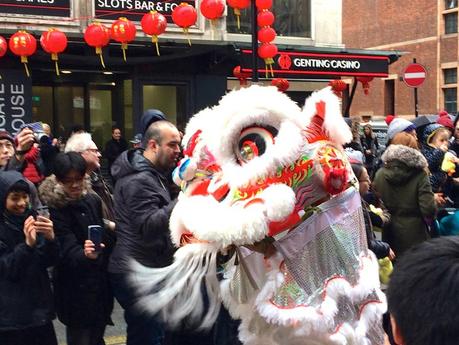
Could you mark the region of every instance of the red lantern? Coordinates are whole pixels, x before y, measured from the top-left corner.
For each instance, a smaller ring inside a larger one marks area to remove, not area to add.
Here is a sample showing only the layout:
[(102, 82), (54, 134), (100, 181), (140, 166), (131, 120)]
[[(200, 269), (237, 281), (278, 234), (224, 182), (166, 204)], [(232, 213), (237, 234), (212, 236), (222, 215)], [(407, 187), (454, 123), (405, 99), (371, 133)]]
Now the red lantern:
[(65, 34), (61, 31), (57, 29), (51, 28), (46, 32), (42, 33), (40, 40), (41, 46), (45, 52), (51, 54), (51, 59), (55, 62), (55, 66), (56, 74), (59, 75), (58, 58), (58, 54), (63, 52), (67, 47), (68, 40)]
[(247, 80), (250, 76), (250, 74), (242, 71), (241, 66), (236, 66), (233, 70), (233, 76), (239, 79), (240, 85), (243, 86), (247, 85)]
[(0, 36), (0, 57), (2, 57), (6, 54), (8, 46), (6, 39), (4, 37)]
[(276, 78), (272, 80), (271, 85), (277, 87), (279, 91), (284, 92), (289, 89), (289, 83), (287, 79), (281, 78)]
[(121, 43), (121, 47), (123, 54), (123, 58), (126, 62), (126, 52), (128, 45), (128, 43), (134, 40), (136, 35), (136, 26), (131, 21), (124, 17), (121, 17), (113, 23), (111, 27), (111, 37), (117, 42)]
[(158, 41), (158, 36), (165, 32), (167, 25), (167, 20), (165, 16), (156, 11), (151, 11), (145, 14), (142, 18), (141, 22), (141, 26), (144, 33), (152, 36), (152, 41), (156, 46), (157, 55), (160, 56)]
[(12, 52), (16, 55), (21, 56), (21, 61), (24, 65), (27, 76), (31, 76), (30, 75), (27, 65), (28, 61), (27, 57), (35, 53), (37, 45), (36, 39), (30, 34), (25, 31), (21, 30), (11, 36), (9, 42), (9, 47)]
[(240, 28), (240, 20), (241, 10), (242, 10), (249, 7), (250, 5), (250, 0), (227, 0), (228, 5), (233, 8), (234, 13), (237, 19), (237, 24), (239, 30)]
[(259, 12), (257, 16), (257, 23), (259, 27), (271, 26), (274, 22), (275, 21), (275, 17), (273, 13), (271, 11), (265, 10), (260, 12)]
[(266, 10), (272, 8), (273, 1), (271, 0), (256, 0), (256, 6), (259, 11), (264, 10)]
[(103, 68), (105, 68), (102, 52), (102, 47), (106, 46), (109, 43), (110, 37), (109, 29), (107, 27), (100, 23), (95, 22), (95, 23), (89, 25), (86, 29), (84, 35), (84, 39), (87, 44), (92, 47), (96, 48), (96, 54), (98, 54), (100, 58)]
[(365, 95), (368, 95), (369, 93), (370, 84), (369, 84), (373, 79), (373, 77), (363, 76), (361, 76), (356, 78), (357, 80), (358, 81), (362, 83), (363, 90)]
[(195, 8), (187, 3), (182, 3), (175, 7), (172, 13), (172, 19), (175, 24), (183, 28), (184, 33), (187, 35), (188, 42), (191, 47), (191, 42), (188, 36), (188, 28), (196, 23), (197, 17), (197, 13)]
[(214, 20), (218, 19), (219, 18), (223, 15), (225, 8), (225, 4), (224, 0), (202, 0), (200, 7), (201, 12), (205, 18), (209, 19), (211, 21), (211, 25), (213, 25)]
[(258, 47), (258, 54), (260, 58), (264, 59), (265, 63), (265, 68), (266, 78), (268, 78), (268, 70), (270, 70), (270, 73), (273, 78), (274, 74), (272, 66), (274, 64), (274, 60), (273, 58), (278, 54), (278, 50), (276, 45), (271, 43), (264, 43)]
[(258, 32), (258, 41), (260, 41), (262, 43), (267, 43), (271, 42), (275, 39), (276, 35), (276, 34), (275, 30), (270, 27), (262, 27)]

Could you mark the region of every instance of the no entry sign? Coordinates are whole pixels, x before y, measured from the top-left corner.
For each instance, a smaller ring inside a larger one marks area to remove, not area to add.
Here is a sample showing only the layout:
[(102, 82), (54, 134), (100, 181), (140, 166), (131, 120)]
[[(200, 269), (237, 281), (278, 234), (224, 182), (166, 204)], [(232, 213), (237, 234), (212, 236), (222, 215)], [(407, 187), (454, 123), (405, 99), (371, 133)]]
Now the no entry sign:
[(403, 74), (403, 79), (406, 85), (410, 87), (417, 87), (421, 85), (424, 81), (426, 77), (427, 73), (425, 68), (423, 65), (416, 63), (411, 63), (411, 64), (407, 66)]

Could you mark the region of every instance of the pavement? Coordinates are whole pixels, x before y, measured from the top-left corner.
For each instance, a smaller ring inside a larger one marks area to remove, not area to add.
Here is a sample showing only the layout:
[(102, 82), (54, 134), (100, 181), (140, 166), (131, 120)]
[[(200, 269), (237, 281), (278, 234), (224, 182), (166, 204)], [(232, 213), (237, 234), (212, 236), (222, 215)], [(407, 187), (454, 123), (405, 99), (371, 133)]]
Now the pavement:
[[(125, 345), (126, 341), (126, 326), (123, 315), (123, 311), (120, 305), (115, 301), (114, 309), (112, 315), (112, 319), (115, 325), (113, 326), (107, 326), (104, 337), (106, 345)], [(66, 341), (65, 332), (65, 326), (56, 319), (54, 322), (55, 327), (59, 345), (67, 345)]]

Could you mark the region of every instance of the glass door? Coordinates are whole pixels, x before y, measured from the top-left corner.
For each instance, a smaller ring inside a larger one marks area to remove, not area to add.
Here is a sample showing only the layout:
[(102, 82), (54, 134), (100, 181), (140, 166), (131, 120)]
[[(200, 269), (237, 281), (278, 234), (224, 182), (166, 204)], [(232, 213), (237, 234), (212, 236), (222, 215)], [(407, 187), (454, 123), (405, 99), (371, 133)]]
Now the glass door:
[(113, 123), (112, 104), (112, 90), (109, 88), (104, 88), (96, 87), (98, 88), (89, 87), (89, 127), (94, 141), (101, 150), (105, 147), (105, 143), (111, 139), (111, 135)]
[(168, 85), (148, 84), (144, 84), (142, 90), (143, 100), (142, 109), (142, 113), (148, 109), (157, 109), (163, 112), (168, 120), (176, 125), (179, 129), (183, 129), (186, 119), (187, 93), (187, 85)]

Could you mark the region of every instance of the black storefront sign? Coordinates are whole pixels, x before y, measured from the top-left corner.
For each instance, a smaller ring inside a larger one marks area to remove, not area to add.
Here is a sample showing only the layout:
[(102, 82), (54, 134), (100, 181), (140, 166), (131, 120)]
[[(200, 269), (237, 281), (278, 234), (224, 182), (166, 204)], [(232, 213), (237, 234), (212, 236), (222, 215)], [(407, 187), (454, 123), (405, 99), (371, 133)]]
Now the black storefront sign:
[(0, 130), (7, 130), (11, 133), (16, 133), (23, 124), (31, 122), (32, 116), (32, 86), (31, 79), (27, 77), (23, 71), (0, 70), (0, 75)]
[(70, 0), (0, 0), (0, 14), (2, 13), (24, 15), (47, 16), (70, 17)]
[(134, 21), (140, 21), (145, 13), (152, 11), (156, 11), (162, 14), (166, 17), (168, 23), (173, 23), (171, 15), (173, 9), (181, 3), (187, 3), (195, 7), (196, 7), (196, 1), (184, 1), (180, 0), (176, 1), (170, 1), (166, 0), (164, 1), (142, 0), (94, 0), (95, 15), (100, 19), (117, 19), (120, 17), (125, 17)]
[[(296, 78), (300, 78), (336, 76), (356, 76), (388, 77), (388, 70), (389, 60), (387, 56), (366, 55), (356, 54), (344, 54), (308, 52), (289, 52), (279, 51), (279, 53), (274, 59), (273, 69), (275, 76), (279, 77)], [(242, 59), (241, 63), (242, 71), (252, 73), (252, 50), (242, 50)], [(264, 60), (258, 58), (258, 66), (260, 75), (264, 76), (266, 72)]]

